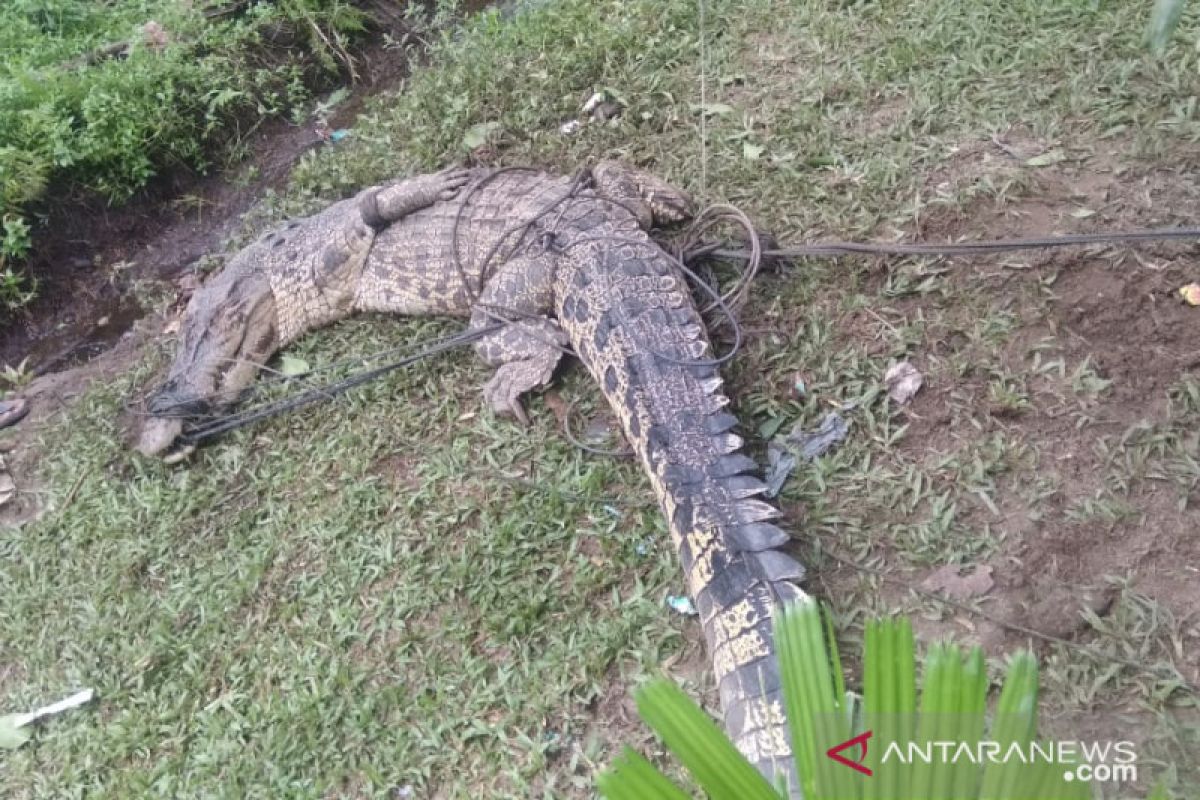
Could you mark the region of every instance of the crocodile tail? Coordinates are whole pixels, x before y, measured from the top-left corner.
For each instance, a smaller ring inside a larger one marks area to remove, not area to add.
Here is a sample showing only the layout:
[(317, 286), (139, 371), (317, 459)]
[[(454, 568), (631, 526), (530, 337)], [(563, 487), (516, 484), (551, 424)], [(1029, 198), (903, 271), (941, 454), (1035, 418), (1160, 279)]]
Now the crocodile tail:
[(757, 497), (766, 491), (754, 461), (741, 452), (743, 441), (733, 430), (738, 421), (729, 412), (703, 322), (674, 263), (642, 233), (622, 231), (619, 237), (584, 237), (568, 253), (556, 279), (557, 314), (581, 359), (599, 383), (652, 482), (666, 517), (703, 629), (718, 685), (726, 729), (742, 753), (771, 779), (784, 773), (798, 792), (782, 699), (781, 685), (773, 638), (773, 615), (780, 602), (805, 597), (796, 584), (803, 578), (804, 568), (781, 550), (790, 537), (772, 522), (781, 512)]

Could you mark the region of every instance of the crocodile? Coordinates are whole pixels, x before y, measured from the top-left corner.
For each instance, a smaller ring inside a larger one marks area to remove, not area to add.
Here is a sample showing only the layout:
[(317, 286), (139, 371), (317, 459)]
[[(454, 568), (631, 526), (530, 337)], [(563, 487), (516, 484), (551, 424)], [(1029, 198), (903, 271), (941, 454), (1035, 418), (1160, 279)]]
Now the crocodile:
[(465, 316), (471, 328), (493, 327), (475, 345), (476, 352), (495, 370), (482, 393), (492, 410), (525, 419), (521, 396), (548, 384), (565, 351), (572, 350), (599, 384), (648, 477), (664, 513), (711, 656), (726, 730), (740, 751), (769, 779), (783, 778), (798, 792), (772, 635), (773, 616), (780, 603), (802, 599), (803, 567), (783, 550), (791, 537), (773, 522), (781, 513), (760, 497), (766, 489), (737, 434), (706, 328), (678, 263), (648, 235), (652, 225), (681, 221), (691, 212), (687, 195), (647, 173), (613, 162), (602, 162), (573, 178), (527, 169), (456, 169), (373, 187), (312, 216), (272, 230), (234, 256), (221, 273), (194, 294), (185, 312), (178, 353), (162, 386), (148, 401), (149, 418), (140, 447), (147, 454), (164, 454), (183, 428), (181, 416), (211, 412), (232, 403), (273, 353), (308, 331), (360, 311)]

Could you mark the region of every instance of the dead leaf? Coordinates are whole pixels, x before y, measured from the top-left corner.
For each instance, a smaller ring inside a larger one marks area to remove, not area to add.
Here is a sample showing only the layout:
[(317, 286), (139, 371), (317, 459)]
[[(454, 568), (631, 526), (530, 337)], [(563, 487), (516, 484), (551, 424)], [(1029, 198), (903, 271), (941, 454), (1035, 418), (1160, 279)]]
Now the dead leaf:
[(917, 393), (923, 384), (923, 376), (909, 361), (902, 361), (892, 366), (885, 375), (884, 381), (891, 399), (899, 405), (904, 405)]
[(965, 574), (959, 574), (963, 567), (949, 563), (935, 571), (921, 584), (921, 588), (930, 592), (941, 592), (952, 599), (964, 600), (986, 594), (994, 587), (994, 581), (992, 577), (993, 568), (988, 565), (976, 565)]
[(552, 411), (560, 426), (564, 425), (569, 412), (568, 405), (559, 392), (555, 391), (547, 391), (542, 395), (545, 405)]
[(170, 35), (162, 25), (156, 21), (150, 20), (143, 25), (141, 29), (144, 43), (153, 50), (160, 50), (170, 43), (171, 39)]

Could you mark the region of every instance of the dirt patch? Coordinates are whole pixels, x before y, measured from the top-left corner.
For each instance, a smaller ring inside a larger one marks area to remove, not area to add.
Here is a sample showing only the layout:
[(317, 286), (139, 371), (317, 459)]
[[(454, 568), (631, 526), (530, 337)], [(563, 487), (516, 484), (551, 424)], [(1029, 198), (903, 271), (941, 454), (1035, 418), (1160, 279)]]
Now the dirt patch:
[[(947, 266), (924, 265), (945, 290), (903, 298), (895, 303), (902, 316), (940, 305), (927, 334), (927, 352), (913, 354), (928, 380), (912, 406), (903, 452), (927, 466), (993, 436), (1007, 449), (1007, 464), (992, 478), (991, 505), (964, 510), (961, 520), (967, 529), (989, 530), (998, 544), (987, 560), (995, 569), (996, 585), (984, 600), (997, 618), (1060, 638), (1087, 641), (1095, 620), (1112, 612), (1117, 591), (1109, 579), (1128, 579), (1133, 590), (1161, 606), (1178, 625), (1188, 651), (1200, 633), (1181, 624), (1200, 612), (1200, 542), (1193, 533), (1199, 477), (1183, 466), (1200, 453), (1194, 415), (1173, 406), (1170, 392), (1183, 381), (1200, 377), (1199, 312), (1178, 300), (1177, 287), (1200, 278), (1200, 252), (1194, 244), (1153, 244), (1136, 250), (1115, 246), (1008, 255)], [(1195, 206), (1196, 184), (1190, 176), (1163, 169), (1138, 173), (1103, 156), (1031, 169), (994, 143), (975, 143), (957, 170), (958, 156), (928, 184), (948, 198), (922, 214), (920, 238), (935, 241), (1154, 227), (1185, 222), (1176, 218)], [(926, 633), (954, 633), (983, 641), (992, 653), (1027, 643), (1026, 634), (952, 616)], [(1012, 175), (1012, 192), (970, 193), (974, 184), (1000, 185), (996, 175)], [(1005, 143), (1025, 159), (1053, 143)], [(1200, 677), (1194, 667), (1170, 656), (1191, 681)]]
[(159, 178), (130, 203), (114, 210), (98, 198), (70, 198), (67, 203), (49, 208), (47, 221), (35, 234), (34, 251), (26, 270), (38, 279), (38, 298), (0, 329), (0, 364), (25, 367), (37, 376), (83, 364), (113, 346), (146, 312), (137, 294), (149, 283), (171, 284), (183, 277), (188, 267), (203, 256), (223, 252), (225, 241), (237, 232), (241, 217), (268, 190), (282, 188), (294, 164), (307, 151), (330, 145), (329, 131), (350, 127), (370, 96), (395, 86), (406, 74), (408, 59), (406, 49), (375, 44), (359, 56), (360, 80), (350, 97), (332, 109), (325, 126), (312, 117), (298, 126), (282, 119), (268, 120), (242, 140), (248, 156), (230, 171), (203, 176), (185, 171)]

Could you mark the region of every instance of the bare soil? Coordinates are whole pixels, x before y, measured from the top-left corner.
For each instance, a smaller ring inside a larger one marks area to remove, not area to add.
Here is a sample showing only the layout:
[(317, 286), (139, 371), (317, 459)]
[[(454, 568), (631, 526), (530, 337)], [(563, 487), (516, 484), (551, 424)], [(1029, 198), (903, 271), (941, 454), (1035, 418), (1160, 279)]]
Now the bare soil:
[[(1200, 685), (1200, 662), (1194, 657), (1200, 614), (1200, 539), (1196, 535), (1197, 484), (1184, 493), (1130, 456), (1141, 431), (1170, 422), (1168, 390), (1188, 376), (1200, 376), (1200, 310), (1182, 303), (1177, 288), (1200, 278), (1196, 244), (1163, 243), (1131, 249), (1116, 245), (1036, 252), (949, 264), (947, 298), (985, 297), (980, 305), (943, 307), (927, 337), (933, 347), (913, 359), (926, 374), (926, 384), (908, 410), (910, 429), (901, 448), (907, 456), (932, 463), (969, 441), (995, 433), (1029, 450), (998, 483), (994, 513), (981, 506), (967, 513), (973, 528), (987, 524), (1000, 544), (988, 560), (996, 586), (979, 600), (1000, 625), (965, 613), (915, 622), (924, 639), (949, 635), (982, 642), (990, 654), (1032, 644), (1044, 651), (1048, 647), (1014, 626), (1085, 645), (1093, 638), (1087, 614), (1103, 619), (1112, 612), (1120, 589), (1105, 577), (1129, 578), (1133, 589), (1161, 606), (1177, 628), (1179, 652), (1169, 655), (1193, 686)], [(918, 238), (932, 242), (1189, 225), (1200, 187), (1186, 169), (1124, 169), (1103, 154), (1042, 169), (1012, 197), (981, 197), (963, 207), (949, 206), (923, 216)], [(998, 365), (1011, 375), (1029, 375), (1036, 351), (1045, 359), (1062, 358), (1067, 375), (1086, 360), (1109, 388), (1084, 400), (1059, 378), (1032, 376), (1027, 383), (1028, 406), (1018, 409), (998, 405), (988, 389), (994, 374), (976, 367), (957, 377), (948, 366), (955, 359)], [(982, 175), (1028, 174), (1019, 160), (1044, 151), (1044, 144), (1013, 137), (1017, 142), (971, 143), (929, 180), (932, 187), (969, 184)], [(971, 346), (968, 334), (986, 306), (1012, 314), (1015, 327), (997, 353)], [(1087, 501), (1111, 497), (1117, 497), (1129, 512), (1114, 519), (1070, 513)], [(898, 603), (937, 566), (895, 575), (903, 581), (882, 590)], [(918, 295), (897, 300), (888, 318), (897, 322), (941, 301)], [(872, 321), (866, 314), (844, 321), (845, 336), (859, 339)], [(1195, 453), (1200, 431), (1183, 432), (1180, 451)], [(850, 573), (841, 566), (821, 579), (830, 588)], [(1127, 490), (1112, 490), (1117, 475), (1132, 474)], [(1030, 492), (1042, 480), (1049, 492), (1033, 502)]]

